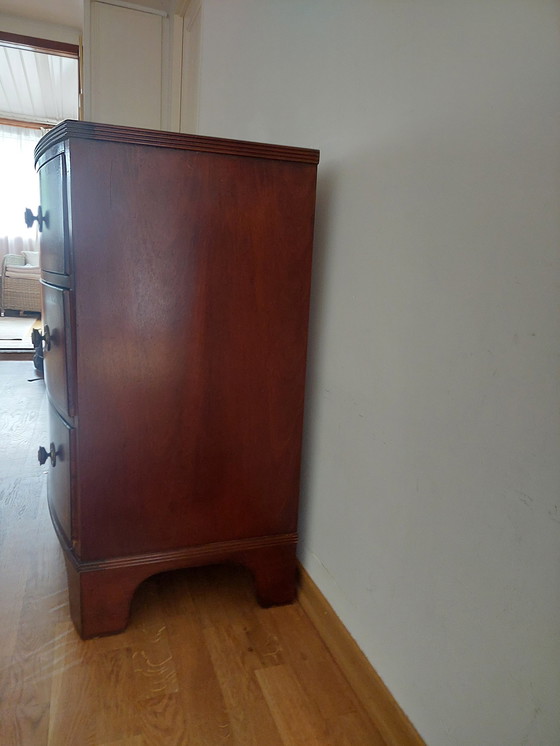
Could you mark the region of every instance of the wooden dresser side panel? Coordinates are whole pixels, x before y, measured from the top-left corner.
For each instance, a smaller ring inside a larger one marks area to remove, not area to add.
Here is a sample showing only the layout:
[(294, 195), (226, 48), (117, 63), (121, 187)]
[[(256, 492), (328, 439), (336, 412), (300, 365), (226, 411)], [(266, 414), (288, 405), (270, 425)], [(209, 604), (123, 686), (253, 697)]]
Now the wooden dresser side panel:
[(75, 284), (78, 412), (78, 453), (81, 551), (83, 559), (103, 558), (296, 531), (316, 169), (315, 165), (84, 140), (70, 143)]

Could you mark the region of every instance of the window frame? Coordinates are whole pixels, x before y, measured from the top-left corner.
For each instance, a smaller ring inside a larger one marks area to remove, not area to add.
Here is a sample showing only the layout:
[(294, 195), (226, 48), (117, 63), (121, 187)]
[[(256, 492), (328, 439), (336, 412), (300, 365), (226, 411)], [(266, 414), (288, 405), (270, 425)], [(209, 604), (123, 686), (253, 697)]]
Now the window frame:
[[(47, 54), (75, 59), (78, 61), (78, 103), (80, 113), (82, 106), (82, 81), (81, 49), (79, 45), (65, 42), (17, 34), (0, 30), (0, 46), (8, 47), (36, 52), (42, 54)], [(54, 124), (42, 122), (38, 120), (19, 120), (0, 117), (0, 124), (10, 126), (16, 126), (34, 129), (52, 129)]]

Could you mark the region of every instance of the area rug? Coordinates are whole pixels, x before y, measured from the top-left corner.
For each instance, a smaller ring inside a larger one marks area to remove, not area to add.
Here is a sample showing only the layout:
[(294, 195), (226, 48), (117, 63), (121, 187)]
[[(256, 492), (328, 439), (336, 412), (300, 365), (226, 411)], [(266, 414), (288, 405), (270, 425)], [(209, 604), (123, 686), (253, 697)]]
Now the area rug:
[(5, 341), (20, 342), (24, 341), (31, 346), (31, 330), (36, 320), (34, 317), (7, 317), (0, 317), (0, 344)]

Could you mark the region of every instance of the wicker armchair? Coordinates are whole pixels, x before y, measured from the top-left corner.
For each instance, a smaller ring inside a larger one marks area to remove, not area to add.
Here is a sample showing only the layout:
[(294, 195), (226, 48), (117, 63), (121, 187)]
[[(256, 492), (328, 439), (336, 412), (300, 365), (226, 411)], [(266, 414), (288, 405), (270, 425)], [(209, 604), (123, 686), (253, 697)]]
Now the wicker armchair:
[(2, 260), (1, 281), (0, 311), (3, 316), (5, 310), (30, 311), (41, 311), (40, 267), (27, 265), (25, 255), (13, 254), (6, 254)]

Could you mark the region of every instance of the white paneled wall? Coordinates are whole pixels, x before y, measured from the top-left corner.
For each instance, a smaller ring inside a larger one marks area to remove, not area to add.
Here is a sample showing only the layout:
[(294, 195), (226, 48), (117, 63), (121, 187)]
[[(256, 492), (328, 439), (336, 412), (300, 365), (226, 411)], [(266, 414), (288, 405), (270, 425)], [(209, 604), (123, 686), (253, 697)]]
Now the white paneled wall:
[(198, 106), (200, 63), (200, 51), (202, 20), (202, 13), (201, 0), (192, 0), (184, 20), (182, 71), (181, 110), (181, 132), (198, 133)]
[(157, 11), (136, 9), (100, 2), (90, 2), (84, 47), (88, 51), (84, 63), (87, 67), (84, 107), (85, 118), (93, 121), (158, 129), (162, 127), (162, 53), (164, 14)]
[(88, 120), (154, 129), (195, 132), (197, 115), (199, 38), (200, 34), (200, 0), (177, 2), (170, 0), (144, 0), (140, 5), (116, 0), (87, 0), (85, 11), (84, 38), (84, 118)]

